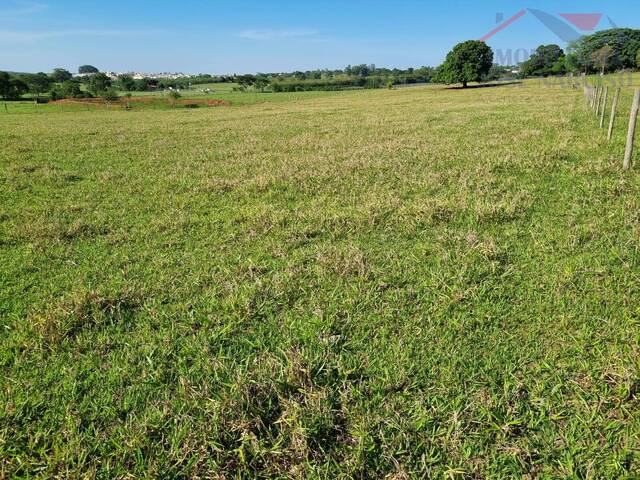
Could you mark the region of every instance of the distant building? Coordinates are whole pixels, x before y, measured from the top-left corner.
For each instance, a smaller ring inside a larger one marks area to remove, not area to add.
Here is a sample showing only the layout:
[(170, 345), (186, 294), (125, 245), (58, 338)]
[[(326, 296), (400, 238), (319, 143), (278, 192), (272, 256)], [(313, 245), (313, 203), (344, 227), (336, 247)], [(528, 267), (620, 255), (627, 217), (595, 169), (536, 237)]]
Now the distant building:
[[(192, 76), (190, 75), (179, 72), (175, 73), (167, 72), (158, 73), (136, 72), (120, 72), (106, 71), (101, 73), (103, 73), (113, 80), (117, 79), (120, 75), (128, 75), (132, 76), (135, 80), (139, 80), (147, 78), (152, 79), (169, 79), (173, 80), (190, 78)], [(83, 78), (93, 75), (90, 73), (84, 73), (82, 74), (74, 74), (74, 77), (79, 78)]]

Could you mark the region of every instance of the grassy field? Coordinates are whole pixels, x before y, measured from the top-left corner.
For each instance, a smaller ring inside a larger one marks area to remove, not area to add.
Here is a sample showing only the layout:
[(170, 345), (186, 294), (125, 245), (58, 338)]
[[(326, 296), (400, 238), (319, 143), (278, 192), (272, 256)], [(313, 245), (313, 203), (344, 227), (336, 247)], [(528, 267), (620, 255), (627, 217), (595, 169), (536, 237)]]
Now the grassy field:
[[(208, 95), (202, 92), (202, 90), (207, 89), (212, 90), (214, 94), (229, 93), (233, 92), (234, 88), (240, 85), (236, 83), (211, 83), (207, 84), (195, 84), (191, 90), (184, 90), (180, 91), (186, 96), (193, 97)], [(137, 96), (162, 96), (164, 92), (161, 89), (160, 91), (138, 92), (133, 92)]]
[(640, 474), (640, 255), (640, 178), (636, 170), (620, 172), (630, 94), (626, 90), (615, 140), (608, 144), (578, 91), (531, 84), (461, 91), (438, 87), (307, 95), (228, 108), (169, 111), (110, 111), (0, 115), (0, 474), (4, 478), (569, 478), (638, 478)]
[[(310, 91), (308, 92), (296, 92), (290, 93), (286, 92), (272, 93), (250, 92), (238, 92), (216, 93), (205, 95), (199, 95), (192, 92), (184, 93), (179, 102), (184, 102), (192, 99), (196, 101), (219, 100), (226, 102), (233, 107), (237, 107), (263, 103), (277, 103), (284, 102), (288, 103), (322, 97), (346, 95), (350, 92), (334, 91)], [(32, 101), (13, 101), (0, 103), (0, 116), (15, 114), (64, 113), (91, 112), (99, 110), (124, 110), (125, 99), (121, 94), (119, 104), (102, 102), (94, 104), (92, 99), (88, 101), (89, 105), (80, 100), (75, 104), (67, 104), (61, 105), (57, 103), (36, 104)], [(146, 95), (136, 92), (130, 103), (131, 110), (173, 110), (169, 99), (158, 93)], [(146, 103), (137, 103), (135, 98), (144, 99)], [(148, 97), (153, 97), (155, 101), (149, 102)], [(178, 106), (177, 110), (185, 107)]]

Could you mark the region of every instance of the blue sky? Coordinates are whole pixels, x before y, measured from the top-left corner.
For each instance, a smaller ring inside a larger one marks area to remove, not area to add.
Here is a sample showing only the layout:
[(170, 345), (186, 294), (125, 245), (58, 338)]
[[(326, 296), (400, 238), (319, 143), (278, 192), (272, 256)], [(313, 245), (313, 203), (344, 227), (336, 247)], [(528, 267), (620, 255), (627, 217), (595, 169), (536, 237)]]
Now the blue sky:
[[(495, 27), (498, 12), (508, 18), (524, 8), (531, 7), (556, 15), (560, 13), (605, 13), (598, 29), (610, 27), (607, 15), (618, 26), (640, 28), (640, 5), (637, 0), (605, 1), (538, 1), (534, 2), (498, 1), (342, 0), (326, 0), (313, 2), (281, 0), (262, 1), (250, 0), (185, 0), (179, 2), (140, 0), (115, 0), (99, 2), (80, 0), (0, 0), (0, 70), (23, 71), (49, 71), (56, 66), (75, 71), (78, 65), (91, 63), (103, 70), (126, 71), (130, 70), (223, 73), (275, 72), (320, 68), (342, 68), (348, 64), (371, 63), (382, 66), (403, 68), (439, 64), (452, 46), (459, 41), (480, 38)], [(526, 15), (487, 42), (505, 58), (512, 52), (530, 50), (543, 43), (563, 43), (532, 15)]]

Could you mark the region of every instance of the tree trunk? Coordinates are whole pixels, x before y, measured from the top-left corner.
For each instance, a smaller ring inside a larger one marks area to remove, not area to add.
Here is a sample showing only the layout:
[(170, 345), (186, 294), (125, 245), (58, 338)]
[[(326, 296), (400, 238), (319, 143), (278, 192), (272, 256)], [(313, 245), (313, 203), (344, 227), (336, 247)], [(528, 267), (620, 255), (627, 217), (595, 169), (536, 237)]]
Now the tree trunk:
[(463, 81), (463, 88), (467, 88), (468, 86), (468, 85), (467, 81)]

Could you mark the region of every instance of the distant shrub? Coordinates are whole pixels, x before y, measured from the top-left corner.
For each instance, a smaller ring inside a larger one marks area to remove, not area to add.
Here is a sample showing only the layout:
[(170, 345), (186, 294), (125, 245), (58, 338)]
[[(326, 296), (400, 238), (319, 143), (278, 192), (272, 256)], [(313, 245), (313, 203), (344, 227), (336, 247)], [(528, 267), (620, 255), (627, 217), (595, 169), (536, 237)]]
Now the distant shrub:
[(174, 109), (177, 101), (177, 100), (181, 98), (181, 96), (179, 92), (175, 90), (172, 90), (168, 92), (168, 97), (171, 104)]
[(383, 85), (383, 81), (381, 78), (377, 77), (368, 77), (366, 82), (364, 86), (367, 89), (374, 89), (381, 88)]
[(369, 88), (377, 88), (381, 80), (377, 78), (374, 82), (372, 78), (347, 77), (345, 78), (321, 79), (299, 80), (292, 79), (290, 80), (281, 80), (275, 81), (270, 84), (272, 91), (277, 92), (321, 91), (331, 91), (365, 87), (371, 85)]
[(51, 78), (57, 83), (61, 83), (65, 81), (70, 80), (73, 78), (72, 74), (68, 71), (62, 68), (55, 68), (51, 74)]
[(113, 102), (117, 101), (119, 97), (117, 91), (113, 88), (108, 88), (101, 94), (101, 98), (106, 102)]
[(88, 95), (82, 91), (80, 83), (76, 81), (72, 80), (67, 80), (58, 85), (54, 86), (50, 91), (49, 95), (51, 100), (55, 100), (76, 98), (83, 98)]
[(99, 70), (95, 67), (91, 65), (83, 65), (78, 68), (78, 73), (81, 74), (92, 74), (99, 73)]

